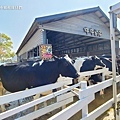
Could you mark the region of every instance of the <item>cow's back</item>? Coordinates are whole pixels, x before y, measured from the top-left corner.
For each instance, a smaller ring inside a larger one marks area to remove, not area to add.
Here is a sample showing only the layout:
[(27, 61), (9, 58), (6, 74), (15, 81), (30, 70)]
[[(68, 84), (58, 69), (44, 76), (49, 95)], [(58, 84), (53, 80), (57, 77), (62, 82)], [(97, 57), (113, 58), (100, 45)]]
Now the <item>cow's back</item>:
[(2, 70), (1, 68), (2, 73), (1, 77), (3, 85), (6, 89), (7, 90), (10, 92), (15, 92), (23, 90), (27, 88), (32, 88), (48, 84), (56, 82), (59, 75), (57, 74), (59, 73), (55, 73), (58, 71), (57, 65), (58, 66), (55, 61), (48, 62), (46, 60), (41, 66), (39, 62), (37, 62), (33, 67), (33, 63), (35, 62), (30, 62), (20, 63), (16, 65), (8, 65), (2, 66)]

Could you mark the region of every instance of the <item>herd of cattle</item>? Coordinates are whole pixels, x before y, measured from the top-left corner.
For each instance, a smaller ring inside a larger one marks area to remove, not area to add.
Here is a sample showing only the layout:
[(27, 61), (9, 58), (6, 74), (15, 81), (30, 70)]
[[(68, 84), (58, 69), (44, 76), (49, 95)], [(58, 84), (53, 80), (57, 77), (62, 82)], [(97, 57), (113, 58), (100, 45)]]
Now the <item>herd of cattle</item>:
[[(108, 68), (110, 72), (105, 74), (107, 75), (112, 73), (112, 62), (107, 58), (103, 56), (99, 57), (95, 56), (87, 57), (72, 59), (66, 55), (63, 57), (61, 57), (59, 58), (55, 56), (53, 56), (53, 59), (49, 60), (40, 60), (34, 61), (34, 60), (16, 63), (12, 63), (6, 64), (0, 66), (0, 95), (2, 95), (6, 92), (3, 92), (3, 90), (5, 91), (6, 90), (10, 92), (15, 92), (23, 90), (32, 88), (49, 84), (57, 82), (58, 79), (60, 75), (65, 77), (69, 77), (73, 78), (73, 82), (74, 84), (74, 79), (81, 80), (79, 81), (83, 80), (92, 81), (93, 84), (95, 84), (102, 81), (101, 76), (102, 75), (98, 74), (90, 76), (85, 76), (84, 78), (80, 77), (79, 72), (83, 72), (88, 71), (100, 69), (104, 67)], [(117, 71), (119, 75), (120, 71), (119, 59), (116, 66), (116, 71)], [(5, 111), (5, 109), (2, 105), (2, 111)]]

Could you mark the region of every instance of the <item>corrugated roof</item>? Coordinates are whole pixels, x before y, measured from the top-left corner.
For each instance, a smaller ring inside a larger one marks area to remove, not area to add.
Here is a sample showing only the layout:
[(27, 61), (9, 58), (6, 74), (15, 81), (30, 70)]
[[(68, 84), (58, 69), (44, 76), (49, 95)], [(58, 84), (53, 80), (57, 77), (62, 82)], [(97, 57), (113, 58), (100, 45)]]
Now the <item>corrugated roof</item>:
[[(94, 13), (98, 11), (101, 13), (101, 16), (97, 16), (102, 20), (103, 18), (107, 21), (102, 21), (109, 27), (109, 23), (108, 25), (106, 24), (110, 22), (109, 21), (109, 19), (106, 15), (100, 8), (99, 6), (97, 7), (95, 7), (86, 9), (80, 10), (69, 12), (57, 14), (53, 15), (47, 16), (36, 18), (30, 29), (25, 37), (17, 51), (18, 54), (19, 52), (23, 47), (29, 40), (38, 28), (39, 23), (40, 25), (52, 22), (58, 21), (63, 19), (67, 19), (68, 18), (77, 16), (87, 14), (94, 12)], [(120, 36), (120, 33), (118, 29), (116, 29), (116, 35)]]
[(101, 8), (97, 7), (93, 7), (95, 8), (92, 8), (80, 10), (69, 12), (58, 14), (48, 16), (36, 18), (35, 21), (39, 23), (39, 24), (43, 24), (51, 22), (54, 22), (59, 20), (66, 19), (68, 18), (77, 16), (86, 14), (97, 11)]

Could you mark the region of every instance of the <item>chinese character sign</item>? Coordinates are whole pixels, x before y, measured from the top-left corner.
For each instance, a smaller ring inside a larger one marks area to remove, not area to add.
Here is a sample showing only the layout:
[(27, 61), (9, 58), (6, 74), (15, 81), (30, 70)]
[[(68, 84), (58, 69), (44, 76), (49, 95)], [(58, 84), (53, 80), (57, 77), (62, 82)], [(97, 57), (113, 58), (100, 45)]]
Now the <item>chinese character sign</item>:
[(83, 29), (86, 34), (90, 33), (92, 35), (96, 36), (101, 37), (102, 33), (101, 30), (98, 30), (91, 28), (84, 27)]
[(52, 45), (50, 44), (42, 44), (44, 45), (40, 45), (40, 48), (41, 58), (45, 60), (46, 59), (51, 59), (52, 57)]

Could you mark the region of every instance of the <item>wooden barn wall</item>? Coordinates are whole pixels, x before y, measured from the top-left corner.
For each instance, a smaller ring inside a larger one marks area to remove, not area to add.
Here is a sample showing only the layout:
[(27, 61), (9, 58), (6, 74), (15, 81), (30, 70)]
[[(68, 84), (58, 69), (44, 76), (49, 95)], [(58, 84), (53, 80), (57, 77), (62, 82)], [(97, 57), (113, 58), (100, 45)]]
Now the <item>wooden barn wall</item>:
[(43, 24), (43, 28), (47, 29), (48, 30), (57, 31), (62, 32), (75, 34), (82, 35), (90, 36), (95, 37), (99, 37), (97, 36), (91, 35), (90, 33), (86, 34), (83, 30), (84, 27), (91, 28), (98, 30), (101, 30), (102, 31), (102, 35), (101, 38), (109, 39), (110, 38), (109, 29), (100, 19), (95, 13), (91, 13), (89, 14), (83, 15), (75, 17), (70, 18), (57, 21), (48, 23), (47, 24)]
[[(42, 37), (43, 39), (43, 35), (41, 31), (39, 30), (37, 30), (37, 31), (30, 39), (27, 43), (26, 45), (25, 43), (25, 45), (20, 51), (18, 55), (19, 56), (24, 54), (24, 53), (29, 51), (37, 46), (44, 43), (43, 42), (42, 39), (43, 41)], [(26, 54), (26, 56), (27, 56), (27, 55)]]

